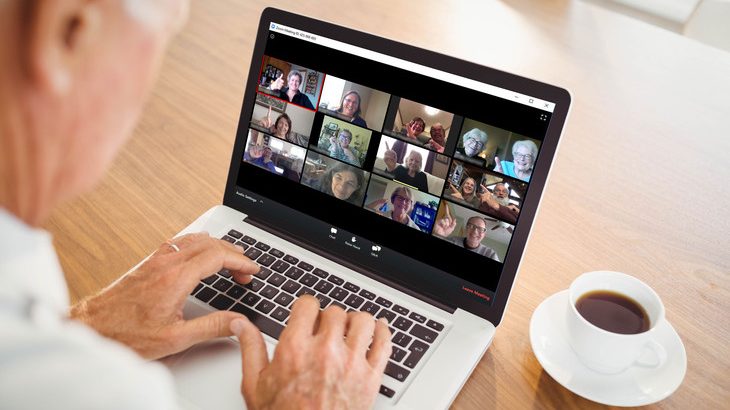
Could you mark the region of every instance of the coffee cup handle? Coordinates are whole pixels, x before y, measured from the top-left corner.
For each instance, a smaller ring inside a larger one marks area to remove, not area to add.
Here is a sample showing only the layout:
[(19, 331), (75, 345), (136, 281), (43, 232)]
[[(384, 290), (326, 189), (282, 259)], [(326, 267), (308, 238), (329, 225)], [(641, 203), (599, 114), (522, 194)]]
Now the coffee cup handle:
[(667, 358), (667, 354), (665, 349), (662, 345), (652, 339), (651, 341), (647, 342), (643, 349), (648, 350), (652, 352), (654, 357), (652, 358), (648, 358), (646, 353), (642, 354), (634, 364), (639, 367), (650, 368), (658, 368), (664, 365)]

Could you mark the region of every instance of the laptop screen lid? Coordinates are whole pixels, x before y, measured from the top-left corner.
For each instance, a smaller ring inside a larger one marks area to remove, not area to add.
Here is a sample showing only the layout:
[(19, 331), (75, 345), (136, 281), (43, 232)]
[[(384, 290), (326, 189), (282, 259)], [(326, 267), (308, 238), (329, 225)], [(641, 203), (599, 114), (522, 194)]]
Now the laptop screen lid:
[(266, 9), (262, 14), (249, 73), (223, 203), (248, 215), (247, 221), (269, 229), (302, 246), (449, 311), (460, 308), (498, 324), (504, 311), (569, 110), (570, 94), (564, 89), (407, 45), (275, 9)]

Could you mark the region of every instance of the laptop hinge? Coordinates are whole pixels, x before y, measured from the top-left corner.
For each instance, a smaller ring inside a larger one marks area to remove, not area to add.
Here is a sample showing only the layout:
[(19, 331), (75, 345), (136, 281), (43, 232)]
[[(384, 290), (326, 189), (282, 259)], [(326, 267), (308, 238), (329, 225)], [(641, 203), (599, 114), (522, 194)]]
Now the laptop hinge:
[(423, 294), (416, 292), (404, 285), (397, 282), (380, 276), (375, 273), (334, 254), (326, 251), (308, 242), (304, 241), (289, 234), (285, 231), (281, 229), (266, 223), (261, 220), (249, 215), (243, 221), (266, 231), (304, 248), (334, 262), (366, 276), (372, 279), (394, 288), (401, 292), (434, 306), (453, 315), (457, 308), (449, 305)]

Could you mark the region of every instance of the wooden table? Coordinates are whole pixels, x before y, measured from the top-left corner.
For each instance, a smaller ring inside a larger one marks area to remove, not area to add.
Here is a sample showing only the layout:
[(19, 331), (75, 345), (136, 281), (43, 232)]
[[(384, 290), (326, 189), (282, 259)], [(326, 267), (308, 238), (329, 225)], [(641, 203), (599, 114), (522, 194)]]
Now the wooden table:
[(528, 326), (532, 311), (548, 296), (567, 287), (574, 277), (585, 271), (607, 269), (628, 272), (649, 283), (660, 294), (667, 308), (667, 317), (684, 341), (688, 357), (687, 377), (676, 393), (655, 406), (665, 408), (728, 408), (730, 404), (730, 313), (729, 188), (730, 134), (726, 122), (730, 115), (730, 55), (671, 33), (575, 0), (481, 2), (426, 0), (416, 3), (385, 0), (368, 2), (215, 0), (193, 2), (189, 24), (172, 45), (140, 124), (97, 190), (59, 208), (46, 226), (54, 235), (73, 301), (90, 294), (112, 281), (211, 206), (221, 201), (260, 10), (273, 2), (275, 6), (567, 87), (574, 93), (574, 106), (506, 315), (493, 344), (454, 403), (454, 408), (591, 408), (599, 406), (564, 389), (543, 371), (529, 347)]

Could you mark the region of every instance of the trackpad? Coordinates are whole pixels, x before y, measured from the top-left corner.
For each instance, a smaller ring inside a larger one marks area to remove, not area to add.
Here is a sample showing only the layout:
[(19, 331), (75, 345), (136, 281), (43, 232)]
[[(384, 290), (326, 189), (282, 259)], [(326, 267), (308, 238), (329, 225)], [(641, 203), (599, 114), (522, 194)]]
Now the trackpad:
[(242, 376), (240, 348), (237, 343), (227, 337), (207, 342), (194, 347), (180, 354), (169, 357), (159, 361), (169, 368), (173, 376), (181, 406), (185, 408), (228, 409), (235, 409), (239, 410), (245, 407), (240, 391), (240, 385)]

